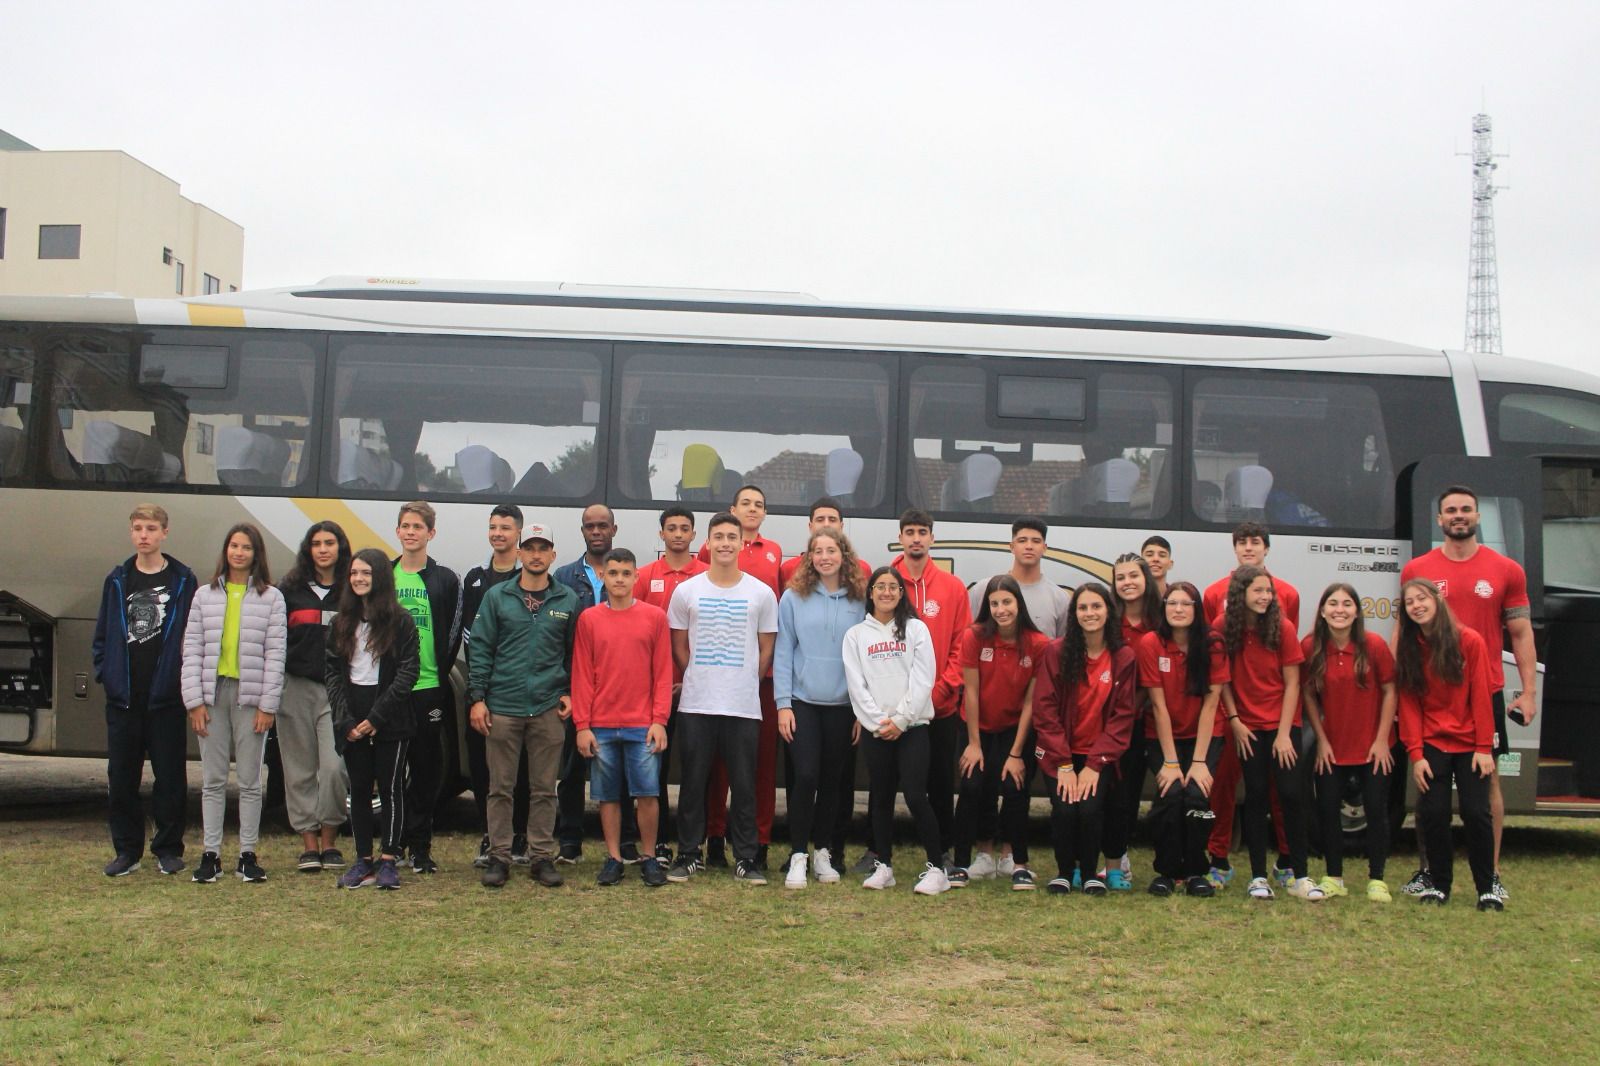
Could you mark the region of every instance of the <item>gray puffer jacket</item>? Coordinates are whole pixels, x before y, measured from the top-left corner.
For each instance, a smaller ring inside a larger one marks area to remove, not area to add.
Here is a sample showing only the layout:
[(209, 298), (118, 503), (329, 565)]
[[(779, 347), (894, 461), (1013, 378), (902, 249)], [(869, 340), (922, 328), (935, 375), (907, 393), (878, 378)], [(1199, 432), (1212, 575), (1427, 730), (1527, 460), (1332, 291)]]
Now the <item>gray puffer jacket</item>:
[[(239, 706), (275, 714), (278, 709), (284, 680), (287, 637), (285, 601), (279, 589), (270, 586), (263, 592), (248, 588), (241, 606), (238, 638)], [(196, 588), (185, 633), (181, 686), (184, 707), (212, 706), (215, 701), (217, 672), (227, 600), (226, 589), (213, 583)]]

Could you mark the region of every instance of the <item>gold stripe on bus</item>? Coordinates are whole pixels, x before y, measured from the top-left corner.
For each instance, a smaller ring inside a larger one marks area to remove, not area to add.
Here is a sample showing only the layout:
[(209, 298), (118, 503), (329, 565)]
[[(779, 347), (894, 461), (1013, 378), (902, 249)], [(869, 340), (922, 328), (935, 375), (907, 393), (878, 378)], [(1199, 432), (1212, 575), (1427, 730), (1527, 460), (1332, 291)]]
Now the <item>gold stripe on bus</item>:
[(198, 326), (231, 327), (244, 327), (245, 321), (243, 308), (193, 304), (187, 305), (190, 324)]
[(359, 551), (365, 548), (376, 548), (390, 555), (396, 554), (395, 549), (363, 520), (343, 500), (315, 498), (292, 498), (294, 502), (313, 523), (328, 520), (336, 522), (345, 532), (351, 544), (352, 551)]
[[(1071, 566), (1091, 575), (1108, 584), (1112, 581), (1113, 565), (1106, 561), (1089, 555), (1056, 548), (1047, 548), (1043, 554), (1043, 558)], [(935, 551), (966, 550), (977, 550), (1010, 553), (1010, 541), (955, 540), (940, 540), (935, 544)]]

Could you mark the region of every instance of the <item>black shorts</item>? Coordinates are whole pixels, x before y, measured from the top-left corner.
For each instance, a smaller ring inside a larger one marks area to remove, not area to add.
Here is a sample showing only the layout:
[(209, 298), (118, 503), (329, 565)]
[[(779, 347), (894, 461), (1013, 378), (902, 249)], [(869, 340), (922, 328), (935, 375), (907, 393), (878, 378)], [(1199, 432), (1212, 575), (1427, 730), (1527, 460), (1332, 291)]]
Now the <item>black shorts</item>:
[(1509, 739), (1508, 735), (1505, 696), (1503, 690), (1493, 693), (1492, 702), (1494, 713), (1494, 720), (1495, 736), (1493, 753), (1497, 760), (1499, 756), (1506, 754), (1509, 750)]

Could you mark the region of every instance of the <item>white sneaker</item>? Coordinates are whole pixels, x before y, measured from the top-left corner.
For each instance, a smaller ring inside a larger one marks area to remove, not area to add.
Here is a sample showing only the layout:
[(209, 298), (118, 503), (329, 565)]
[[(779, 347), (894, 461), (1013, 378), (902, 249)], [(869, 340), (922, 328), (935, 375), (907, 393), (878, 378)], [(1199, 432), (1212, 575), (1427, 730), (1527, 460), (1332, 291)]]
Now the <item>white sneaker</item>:
[(1310, 877), (1302, 877), (1292, 881), (1286, 890), (1290, 896), (1310, 901), (1323, 901), (1326, 897), (1326, 893), (1317, 882), (1313, 881)]
[(804, 889), (807, 885), (807, 856), (804, 852), (793, 854), (790, 858), (783, 886), (787, 889)]
[(1247, 888), (1247, 892), (1250, 898), (1255, 899), (1265, 900), (1274, 898), (1275, 894), (1271, 884), (1266, 877), (1256, 877), (1251, 880)]
[(981, 852), (974, 856), (967, 869), (969, 877), (974, 880), (992, 878), (996, 872), (996, 864), (992, 855), (985, 852)]
[(950, 887), (950, 881), (942, 868), (929, 863), (919, 877), (914, 889), (917, 894), (934, 895), (948, 891)]
[(831, 865), (831, 854), (829, 848), (817, 848), (814, 852), (812, 858), (812, 872), (819, 884), (828, 884), (837, 883), (840, 879), (840, 873)]
[(1009, 878), (1015, 873), (1017, 866), (1011, 854), (1004, 854), (996, 863), (996, 874), (1003, 878)]
[(874, 870), (863, 882), (863, 887), (868, 889), (881, 890), (894, 887), (896, 883), (892, 867), (878, 860), (874, 866)]

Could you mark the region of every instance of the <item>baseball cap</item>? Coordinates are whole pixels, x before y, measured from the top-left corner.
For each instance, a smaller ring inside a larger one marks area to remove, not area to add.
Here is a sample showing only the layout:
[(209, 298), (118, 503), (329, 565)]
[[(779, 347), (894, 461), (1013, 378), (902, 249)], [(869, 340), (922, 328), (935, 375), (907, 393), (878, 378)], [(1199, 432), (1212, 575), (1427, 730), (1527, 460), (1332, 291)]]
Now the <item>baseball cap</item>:
[(545, 524), (533, 523), (524, 527), (520, 546), (526, 547), (530, 541), (541, 540), (553, 547), (555, 546), (554, 538), (549, 528)]

